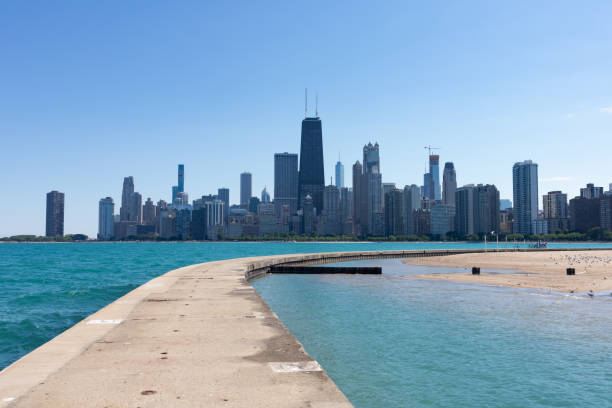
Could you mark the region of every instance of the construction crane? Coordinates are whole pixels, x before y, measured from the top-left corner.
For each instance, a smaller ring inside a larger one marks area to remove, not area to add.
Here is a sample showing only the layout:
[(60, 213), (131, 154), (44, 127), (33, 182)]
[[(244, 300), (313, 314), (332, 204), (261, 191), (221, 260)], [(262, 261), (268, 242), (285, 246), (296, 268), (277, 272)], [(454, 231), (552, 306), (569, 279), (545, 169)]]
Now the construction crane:
[(431, 155), (431, 151), (434, 150), (439, 150), (440, 148), (429, 146), (425, 146), (424, 148), (428, 150), (430, 157)]

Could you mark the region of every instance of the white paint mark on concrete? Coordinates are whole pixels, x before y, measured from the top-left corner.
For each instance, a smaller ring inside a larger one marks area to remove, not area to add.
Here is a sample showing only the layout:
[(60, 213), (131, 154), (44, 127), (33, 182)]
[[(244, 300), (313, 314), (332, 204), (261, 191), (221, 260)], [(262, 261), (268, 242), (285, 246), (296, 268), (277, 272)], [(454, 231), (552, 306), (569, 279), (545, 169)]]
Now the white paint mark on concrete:
[(123, 321), (120, 319), (93, 319), (95, 320), (90, 320), (86, 323), (89, 324), (96, 324), (100, 325), (107, 324), (119, 324)]
[(264, 313), (260, 312), (258, 312), (254, 311), (244, 317), (248, 318), (263, 319), (267, 316)]
[(286, 373), (305, 372), (309, 372), (322, 371), (321, 367), (317, 361), (304, 361), (300, 362), (269, 362), (268, 365), (274, 373)]
[(2, 401), (5, 402), (10, 402), (15, 400), (15, 398), (13, 397), (6, 397), (5, 399), (4, 397)]

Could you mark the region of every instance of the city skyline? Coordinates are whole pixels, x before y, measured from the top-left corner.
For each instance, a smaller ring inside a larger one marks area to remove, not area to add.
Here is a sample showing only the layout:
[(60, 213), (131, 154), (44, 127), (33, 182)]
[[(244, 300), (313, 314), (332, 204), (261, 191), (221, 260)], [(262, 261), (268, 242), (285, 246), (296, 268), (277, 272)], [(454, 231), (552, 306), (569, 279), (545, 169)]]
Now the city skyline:
[[(143, 196), (170, 201), (169, 190), (176, 182), (176, 164), (186, 164), (187, 191), (214, 193), (220, 185), (231, 189), (233, 201), (239, 196), (239, 171), (246, 169), (254, 175), (252, 191), (259, 192), (267, 185), (272, 197), (273, 168), (267, 156), (277, 152), (298, 152), (304, 86), (319, 92), (318, 110), (323, 120), (324, 174), (333, 174), (337, 153), (342, 151), (346, 186), (352, 186), (349, 168), (361, 155), (361, 147), (370, 140), (379, 142), (384, 160), (383, 182), (420, 185), (427, 160), (423, 145), (439, 146), (440, 165), (451, 160), (457, 169), (459, 186), (471, 183), (495, 184), (505, 199), (511, 198), (512, 182), (507, 169), (520, 160), (531, 159), (539, 163), (539, 192), (562, 191), (572, 198), (587, 183), (608, 187), (612, 164), (606, 157), (612, 125), (612, 29), (606, 17), (612, 14), (611, 3), (583, 5), (546, 2), (530, 5), (528, 14), (520, 4), (502, 4), (494, 9), (480, 4), (449, 4), (442, 10), (434, 4), (389, 3), (379, 6), (357, 3), (350, 6), (316, 3), (318, 30), (303, 30), (313, 21), (289, 5), (270, 10), (247, 3), (237, 11), (228, 6), (188, 3), (181, 10), (160, 4), (150, 5), (143, 20), (139, 5), (123, 5), (119, 14), (113, 4), (57, 6), (43, 3), (35, 10), (20, 4), (2, 4), (0, 31), (4, 38), (18, 38), (0, 44), (6, 62), (0, 68), (3, 97), (0, 101), (0, 133), (3, 137), (1, 184), (5, 197), (19, 197), (19, 206), (6, 199), (0, 203), (0, 235), (44, 234), (44, 194), (54, 189), (66, 193), (65, 233), (97, 234), (96, 212), (99, 199), (110, 195), (119, 207), (121, 191), (116, 180), (133, 175)], [(317, 57), (304, 51), (317, 42)], [(45, 163), (54, 163), (50, 172), (43, 168)], [(20, 169), (18, 178), (7, 169)]]

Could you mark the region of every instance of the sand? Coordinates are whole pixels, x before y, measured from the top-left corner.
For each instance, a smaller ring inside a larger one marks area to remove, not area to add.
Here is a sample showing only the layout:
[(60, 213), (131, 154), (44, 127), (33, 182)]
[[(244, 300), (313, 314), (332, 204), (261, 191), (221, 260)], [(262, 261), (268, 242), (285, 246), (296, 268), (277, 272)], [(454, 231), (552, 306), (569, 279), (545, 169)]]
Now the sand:
[[(404, 263), (420, 265), (465, 268), (466, 272), (462, 273), (431, 275), (411, 275), (406, 277), (478, 283), (493, 285), (539, 289), (560, 292), (612, 292), (612, 250), (596, 251), (559, 251), (515, 252), (468, 254), (406, 259)], [(514, 273), (492, 274), (485, 272), (488, 270), (504, 270), (522, 272), (526, 273)], [(471, 275), (471, 269), (474, 265), (481, 268), (481, 275)], [(567, 267), (573, 267), (577, 271), (575, 276), (566, 275)]]

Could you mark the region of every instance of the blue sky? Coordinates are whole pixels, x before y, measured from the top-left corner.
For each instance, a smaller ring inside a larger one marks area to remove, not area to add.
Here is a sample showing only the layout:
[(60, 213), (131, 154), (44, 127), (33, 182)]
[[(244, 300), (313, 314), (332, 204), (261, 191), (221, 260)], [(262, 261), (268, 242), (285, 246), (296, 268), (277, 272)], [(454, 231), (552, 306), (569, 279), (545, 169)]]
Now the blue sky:
[(607, 187), (612, 180), (612, 1), (475, 2), (281, 2), (35, 1), (0, 3), (0, 192), (0, 236), (22, 233), (44, 234), (45, 193), (55, 188), (66, 193), (65, 233), (83, 232), (94, 237), (97, 230), (98, 199), (110, 195), (119, 203), (123, 176), (132, 175), (143, 197), (169, 200), (178, 162), (185, 164), (186, 189), (192, 199), (227, 185), (233, 202), (239, 198), (239, 172), (253, 172), (254, 192), (273, 188), (273, 153), (298, 152), (304, 89), (319, 93), (319, 113), (323, 121), (326, 180), (331, 176), (339, 153), (345, 165), (345, 183), (351, 183), (350, 169), (367, 141), (379, 141), (383, 182), (421, 185), (426, 156), (424, 145), (440, 146), (441, 163), (454, 161), (459, 184), (492, 183), (499, 187), (502, 198), (512, 198), (511, 164), (530, 158), (539, 164), (540, 194), (561, 188), (572, 198), (587, 181)]

